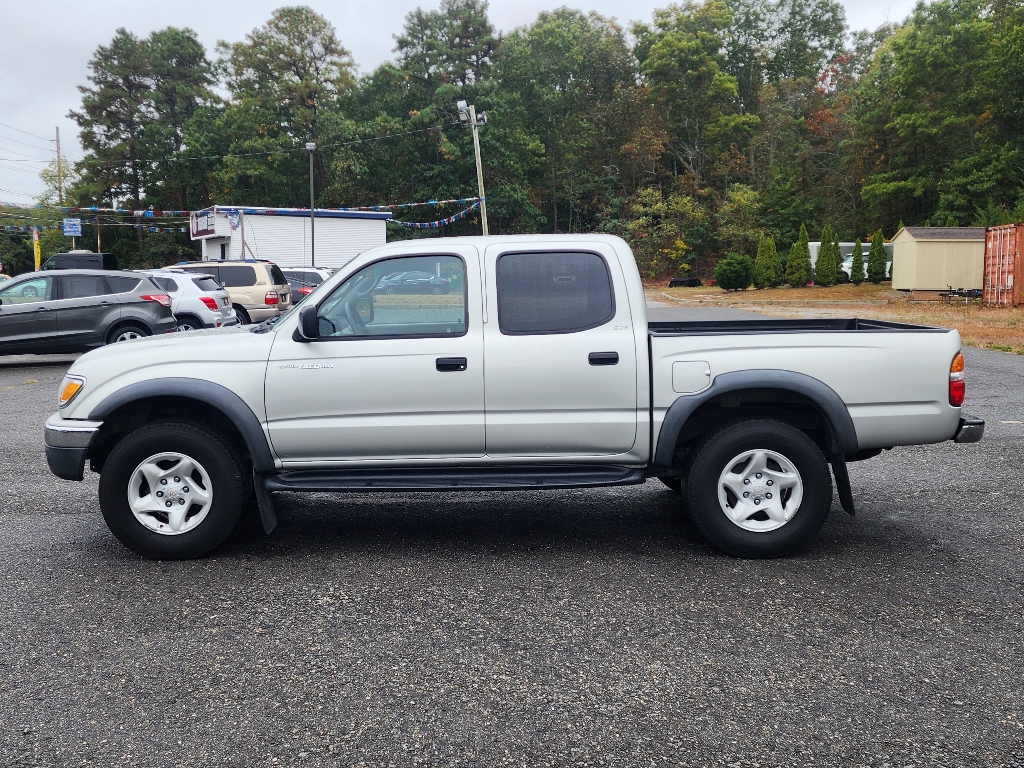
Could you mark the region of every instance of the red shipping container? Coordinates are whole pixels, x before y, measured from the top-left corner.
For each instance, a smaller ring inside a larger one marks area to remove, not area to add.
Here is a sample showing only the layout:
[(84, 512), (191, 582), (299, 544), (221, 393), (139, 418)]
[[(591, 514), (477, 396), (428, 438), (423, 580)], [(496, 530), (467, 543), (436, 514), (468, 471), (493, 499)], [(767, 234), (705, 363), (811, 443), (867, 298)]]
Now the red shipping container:
[(984, 264), (983, 303), (987, 305), (1014, 307), (1024, 304), (1024, 266), (1022, 256), (1024, 245), (1024, 223), (987, 227)]

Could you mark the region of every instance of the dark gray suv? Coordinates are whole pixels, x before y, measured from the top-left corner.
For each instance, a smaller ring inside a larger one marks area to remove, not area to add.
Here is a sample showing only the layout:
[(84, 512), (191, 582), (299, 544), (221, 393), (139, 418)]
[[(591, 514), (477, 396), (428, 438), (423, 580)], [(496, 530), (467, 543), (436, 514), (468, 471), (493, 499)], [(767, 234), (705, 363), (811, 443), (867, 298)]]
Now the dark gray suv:
[(176, 322), (170, 310), (171, 299), (145, 276), (134, 272), (89, 270), (62, 270), (22, 275), (0, 285), (0, 355), (82, 352), (105, 344), (174, 331)]

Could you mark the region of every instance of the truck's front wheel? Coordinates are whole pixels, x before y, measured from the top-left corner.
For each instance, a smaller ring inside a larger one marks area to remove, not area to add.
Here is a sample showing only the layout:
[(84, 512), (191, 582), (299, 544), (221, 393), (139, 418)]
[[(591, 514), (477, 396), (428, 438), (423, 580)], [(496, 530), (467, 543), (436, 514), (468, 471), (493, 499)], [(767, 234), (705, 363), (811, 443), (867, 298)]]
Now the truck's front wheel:
[(121, 440), (106, 459), (99, 484), (99, 496), (102, 513), (109, 528), (119, 541), (140, 555), (153, 559), (189, 559), (203, 556), (221, 544), (238, 523), (245, 500), (245, 481), (241, 463), (234, 449), (216, 433), (200, 425), (180, 422), (157, 422), (142, 427)]
[(689, 468), (686, 491), (690, 511), (696, 526), (712, 544), (730, 554), (741, 557), (779, 557), (790, 553), (804, 545), (822, 526), (831, 506), (832, 483), (825, 457), (815, 443), (804, 433), (784, 423), (772, 420), (752, 420), (733, 424), (713, 434), (699, 447)]

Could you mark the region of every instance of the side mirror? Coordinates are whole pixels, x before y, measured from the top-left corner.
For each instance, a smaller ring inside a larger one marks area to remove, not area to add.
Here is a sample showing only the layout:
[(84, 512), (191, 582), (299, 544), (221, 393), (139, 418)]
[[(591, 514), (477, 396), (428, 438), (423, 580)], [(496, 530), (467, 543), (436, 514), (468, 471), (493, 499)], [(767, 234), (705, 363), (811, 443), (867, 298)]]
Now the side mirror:
[(296, 341), (307, 342), (319, 338), (319, 322), (316, 305), (304, 306), (299, 309), (297, 330), (293, 337)]
[(374, 305), (372, 299), (368, 298), (362, 298), (356, 300), (354, 304), (354, 308), (364, 323), (371, 323), (374, 319)]

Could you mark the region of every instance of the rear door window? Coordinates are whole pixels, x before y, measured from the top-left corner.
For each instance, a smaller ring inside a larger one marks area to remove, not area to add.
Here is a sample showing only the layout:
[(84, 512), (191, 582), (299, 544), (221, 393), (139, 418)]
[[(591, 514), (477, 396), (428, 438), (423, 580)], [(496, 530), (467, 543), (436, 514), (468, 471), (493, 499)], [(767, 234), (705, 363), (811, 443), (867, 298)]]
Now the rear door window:
[(64, 275), (60, 277), (61, 283), (61, 297), (65, 299), (73, 299), (107, 295), (111, 292), (102, 276), (90, 275)]
[(614, 315), (614, 299), (610, 274), (605, 260), (597, 254), (584, 252), (533, 252), (503, 254), (498, 258), (496, 277), (499, 325), (501, 333), (511, 335), (573, 333), (597, 327), (610, 321)]
[(226, 287), (247, 287), (256, 285), (257, 282), (255, 269), (251, 266), (245, 265), (232, 266), (222, 265), (219, 267), (220, 277), (220, 282)]

